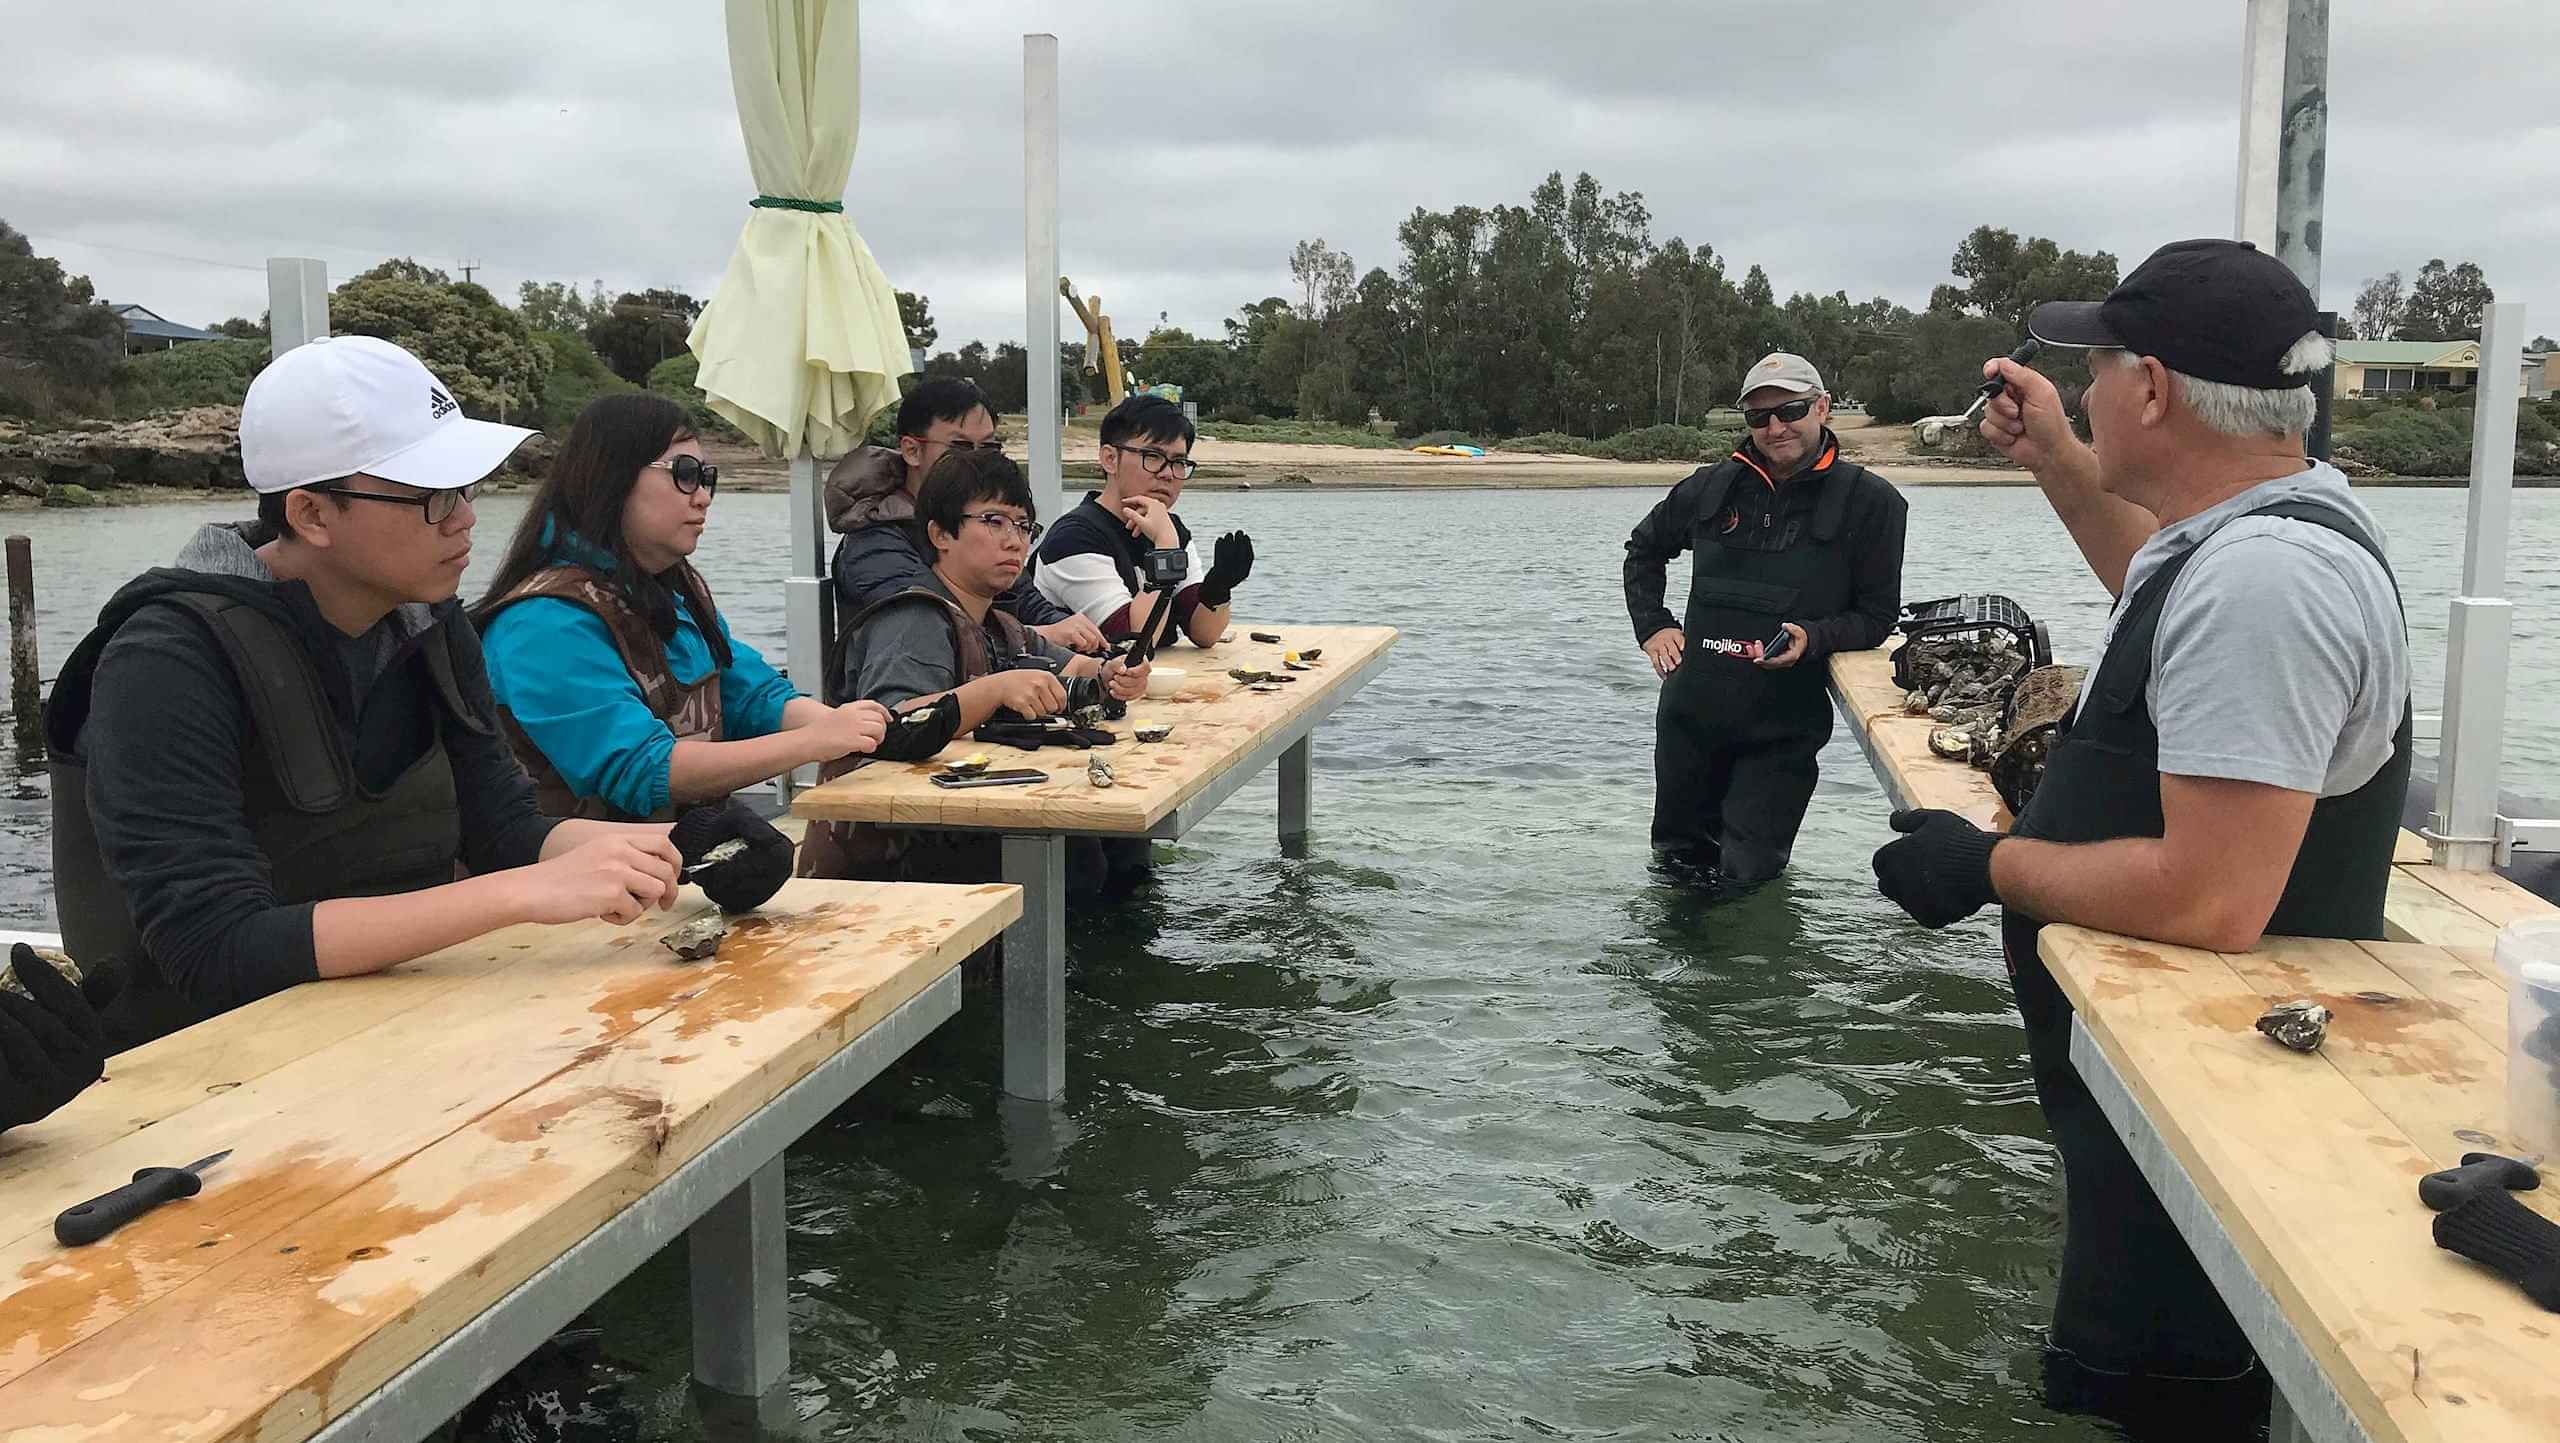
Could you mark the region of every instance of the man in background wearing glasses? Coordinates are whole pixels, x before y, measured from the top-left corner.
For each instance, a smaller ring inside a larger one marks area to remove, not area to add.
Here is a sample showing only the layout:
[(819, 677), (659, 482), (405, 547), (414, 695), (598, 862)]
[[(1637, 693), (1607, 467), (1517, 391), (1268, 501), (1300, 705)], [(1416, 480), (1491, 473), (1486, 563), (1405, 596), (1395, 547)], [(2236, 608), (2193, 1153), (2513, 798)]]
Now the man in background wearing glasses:
[(1203, 567), (1188, 529), (1172, 508), (1196, 466), (1190, 455), (1197, 429), (1178, 404), (1155, 395), (1125, 398), (1101, 422), (1099, 454), (1106, 484), (1058, 521), (1041, 548), (1035, 582), (1044, 596), (1096, 623), (1113, 640), (1146, 632), (1162, 593), (1142, 587), (1147, 552), (1181, 552), (1183, 581), (1171, 594), (1175, 626), (1198, 646), (1214, 645), (1228, 629), (1232, 591), (1249, 575), (1254, 558), (1250, 537), (1238, 530), (1217, 540), (1212, 563)]
[(474, 490), (531, 432), (466, 418), (448, 390), (410, 353), (369, 336), (318, 340), (276, 358), (250, 387), (240, 421), (244, 470), (260, 501), (255, 524), (204, 526), (174, 561), (122, 587), (68, 662), (47, 707), (57, 903), (66, 948), (87, 973), (113, 974), (122, 984), (104, 1011), (110, 1049), (119, 1051), (305, 981), (375, 972), (516, 922), (630, 921), (675, 901), (679, 858), (665, 827), (547, 819), (500, 732), (477, 637), (454, 599), (471, 551)]
[[(1817, 779), (1816, 757), (1833, 728), (1822, 659), (1834, 652), (1880, 646), (1898, 620), (1907, 505), (1889, 482), (1840, 457), (1821, 377), (1809, 361), (1789, 353), (1771, 353), (1747, 370), (1740, 397), (1749, 437), (1731, 456), (1682, 480), (1637, 526), (1627, 541), (1622, 584), (1635, 635), (1664, 685), (1657, 708), (1655, 850), (1673, 868), (1742, 885), (1766, 881), (1783, 871)], [(1666, 564), (1685, 550), (1695, 553), (1684, 626), (1664, 605)]]
[[(937, 559), (919, 583), (881, 599), (845, 622), (831, 701), (873, 701), (903, 716), (937, 705), (957, 708), (956, 729), (970, 732), (1002, 711), (1030, 720), (1061, 714), (1069, 699), (1061, 680), (1100, 676), (1111, 695), (1125, 701), (1144, 695), (1148, 666), (1076, 654), (1042, 638), (995, 604), (1018, 581), (1042, 530), (1028, 483), (1018, 465), (991, 448), (952, 451), (936, 462), (916, 495), (916, 519)], [(954, 882), (989, 881), (1001, 875), (997, 841), (990, 835), (823, 822), (812, 826), (802, 852), (801, 875)], [(1096, 839), (1076, 839), (1068, 845), (1066, 885), (1079, 898), (1133, 882), (1144, 874), (1144, 842), (1133, 853)]]
[[(882, 598), (923, 583), (936, 559), (916, 513), (916, 499), (925, 476), (944, 455), (980, 450), (1002, 452), (996, 419), (980, 388), (966, 379), (946, 377), (924, 380), (903, 398), (895, 418), (896, 446), (862, 446), (836, 464), (829, 475), (824, 493), (830, 527), (842, 535), (829, 572), (842, 616), (856, 615)], [(1053, 643), (1074, 650), (1099, 653), (1105, 640), (1092, 622), (1042, 596), (1027, 571), (994, 605)]]

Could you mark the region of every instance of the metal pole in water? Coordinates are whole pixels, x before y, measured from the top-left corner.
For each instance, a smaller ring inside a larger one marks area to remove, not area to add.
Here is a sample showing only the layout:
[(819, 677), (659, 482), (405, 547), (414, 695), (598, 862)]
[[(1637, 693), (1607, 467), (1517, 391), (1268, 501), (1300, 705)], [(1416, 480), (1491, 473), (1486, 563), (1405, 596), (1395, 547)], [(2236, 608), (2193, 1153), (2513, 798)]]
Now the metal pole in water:
[(2327, 114), (2328, 0), (2248, 0), (2244, 25), (2243, 83), (2234, 236), (2284, 260), (2316, 298), (2319, 294)]
[(2483, 319), (2462, 589), (2451, 603), (2437, 801), (2427, 834), (2438, 866), (2479, 871), (2493, 865), (2498, 847), (2498, 788), (2513, 606), (2503, 597), (2525, 320), (2523, 304), (2503, 301), (2488, 306)]
[(1054, 497), (1054, 509), (1043, 508), (1051, 521), (1064, 513), (1071, 501), (1064, 484), (1061, 463), (1061, 393), (1057, 307), (1059, 302), (1059, 160), (1060, 154), (1058, 40), (1053, 34), (1024, 35), (1024, 158), (1028, 455), (1032, 494)]
[(267, 263), (271, 356), (280, 356), (298, 345), (329, 335), (328, 294), (325, 264), (313, 258), (270, 258)]
[(32, 576), (31, 541), (24, 535), (5, 538), (6, 573), (11, 635), (12, 707), (16, 742), (23, 756), (40, 757), (43, 753), (41, 710), (41, 682)]

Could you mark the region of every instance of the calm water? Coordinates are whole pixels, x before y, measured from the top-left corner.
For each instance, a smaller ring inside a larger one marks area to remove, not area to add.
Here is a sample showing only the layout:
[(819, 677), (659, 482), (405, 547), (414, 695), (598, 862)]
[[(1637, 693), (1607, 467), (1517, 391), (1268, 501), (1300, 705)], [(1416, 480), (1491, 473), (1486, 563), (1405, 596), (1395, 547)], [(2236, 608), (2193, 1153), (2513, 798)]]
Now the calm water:
[[(1723, 907), (1656, 883), (1644, 868), (1653, 682), (1629, 635), (1616, 589), (1620, 543), (1652, 492), (1200, 494), (1185, 511), (1202, 530), (1250, 527), (1263, 562), (1242, 598), (1248, 621), (1391, 622), (1405, 633), (1391, 667), (1317, 737), (1316, 838), (1302, 860), (1279, 854), (1267, 776), (1170, 849), (1152, 892), (1112, 917), (1072, 925), (1071, 1100), (1055, 1128), (1012, 1126), (997, 1099), (995, 1011), (979, 1002), (792, 1154), (795, 1436), (873, 1438), (2104, 1438), (2035, 1404), (2035, 1349), (2056, 1255), (2054, 1175), (1989, 923), (1926, 934), (1874, 895), (1866, 857), (1884, 835), (1882, 798), (1852, 742), (1836, 739), (1789, 878)], [(2033, 491), (1915, 488), (1908, 594), (2003, 589), (2049, 622), (2067, 659), (2086, 659), (2106, 601)], [(114, 581), (171, 553), (204, 512), (154, 508), (5, 518), (37, 541), (48, 666), (57, 664)], [(680, 1248), (611, 1295), (601, 1317), (653, 1437), (692, 1437)], [(2459, 492), (2365, 492), (2386, 523), (2411, 607), (2423, 706), (2440, 686), (2445, 605), (2459, 570)], [(740, 494), (720, 502), (706, 556), (738, 633), (778, 651), (783, 498)], [(2560, 566), (2560, 494), (2517, 496), (2515, 697), (2547, 696)], [(0, 926), (45, 921), (43, 801), (24, 783), (0, 833)], [(2531, 794), (2560, 789), (2560, 711), (2518, 703), (2506, 781)], [(521, 502), (489, 506), (483, 533), (505, 531)]]

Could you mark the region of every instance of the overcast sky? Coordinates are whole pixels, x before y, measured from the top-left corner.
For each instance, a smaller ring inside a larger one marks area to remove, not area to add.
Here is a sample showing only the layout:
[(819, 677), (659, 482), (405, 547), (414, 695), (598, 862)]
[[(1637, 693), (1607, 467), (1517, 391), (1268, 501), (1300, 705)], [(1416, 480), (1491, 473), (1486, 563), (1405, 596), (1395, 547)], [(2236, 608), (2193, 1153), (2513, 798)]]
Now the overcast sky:
[[(1395, 265), (1395, 226), (1416, 207), (1519, 202), (1550, 169), (1645, 194), (1657, 237), (1711, 243), (1736, 273), (1760, 262), (1780, 292), (1840, 289), (1922, 305), (1961, 235), (1983, 221), (2136, 260), (2163, 240), (2231, 231), (2240, 69), (2240, 0), (2148, 0), (2140, 5), (1596, 3), (1143, 3), (1047, 5), (870, 0), (864, 5), (863, 126), (847, 207), (894, 284), (930, 296), (945, 346), (1022, 335), (1020, 35), (1058, 33), (1064, 75), (1064, 270), (1106, 299), (1121, 335), (1143, 335), (1159, 315), (1207, 333), (1244, 301), (1287, 292), (1292, 243), (1321, 235), (1364, 268)], [(10, 83), (0, 89), (0, 215), (111, 297), (198, 325), (263, 309), (265, 256), (316, 255), (336, 282), (392, 253), (448, 267), (468, 259), (504, 298), (528, 277), (712, 291), (752, 194), (732, 106), (719, 5), (710, 0), (523, 0), (396, 7), (328, 0), (122, 5), (30, 2), (9, 7)], [(2533, 331), (2560, 332), (2560, 10), (2545, 0), (2441, 0), (2425, 5), (2335, 7), (2324, 299), (2344, 311), (2360, 278), (2437, 257), (2477, 259), (2502, 298), (2528, 301)]]

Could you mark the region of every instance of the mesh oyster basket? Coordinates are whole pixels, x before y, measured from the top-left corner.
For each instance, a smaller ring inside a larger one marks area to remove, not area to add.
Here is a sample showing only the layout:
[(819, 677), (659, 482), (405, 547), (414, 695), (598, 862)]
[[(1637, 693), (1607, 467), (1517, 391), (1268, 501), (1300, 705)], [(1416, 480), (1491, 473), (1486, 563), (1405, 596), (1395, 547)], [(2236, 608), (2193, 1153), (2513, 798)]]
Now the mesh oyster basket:
[(1906, 641), (1894, 654), (1893, 668), (1896, 685), (1907, 691), (1916, 686), (1909, 669), (1916, 642), (1935, 637), (2006, 631), (2014, 640), (2020, 653), (2028, 659), (2026, 670), (2051, 664), (2050, 642), (2043, 625), (2032, 620), (2021, 606), (2006, 596), (1994, 594), (1969, 594), (1904, 605), (1896, 628)]

